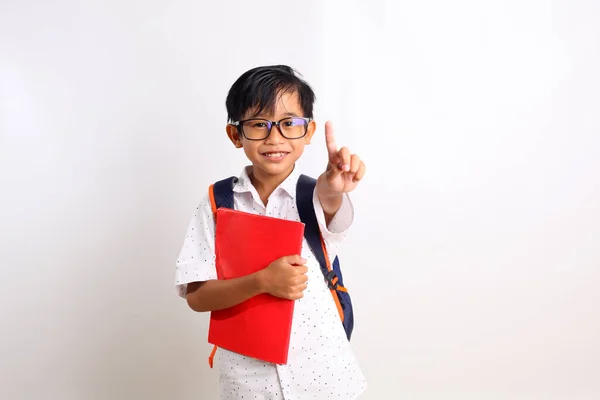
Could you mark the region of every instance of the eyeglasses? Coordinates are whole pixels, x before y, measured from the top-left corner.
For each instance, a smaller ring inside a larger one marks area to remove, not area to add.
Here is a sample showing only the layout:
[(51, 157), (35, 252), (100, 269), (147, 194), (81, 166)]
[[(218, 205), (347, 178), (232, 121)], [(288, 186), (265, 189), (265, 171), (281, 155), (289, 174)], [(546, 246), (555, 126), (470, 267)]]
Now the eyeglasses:
[(265, 119), (250, 119), (232, 122), (232, 125), (236, 126), (239, 132), (248, 140), (264, 140), (270, 135), (272, 127), (276, 126), (283, 137), (287, 139), (299, 139), (305, 136), (307, 132), (307, 127), (312, 118), (298, 117), (288, 117), (277, 121), (272, 121)]

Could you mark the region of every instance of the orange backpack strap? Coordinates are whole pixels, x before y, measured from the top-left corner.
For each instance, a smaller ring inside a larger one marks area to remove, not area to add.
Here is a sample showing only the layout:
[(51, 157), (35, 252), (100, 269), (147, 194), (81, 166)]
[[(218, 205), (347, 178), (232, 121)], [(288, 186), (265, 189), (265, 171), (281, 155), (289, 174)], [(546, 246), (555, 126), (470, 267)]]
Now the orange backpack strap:
[[(213, 214), (213, 218), (216, 225), (217, 209), (219, 208), (224, 207), (233, 209), (233, 185), (238, 178), (232, 177), (227, 178), (210, 185), (208, 191), (211, 208)], [(210, 356), (208, 357), (208, 361), (210, 368), (213, 368), (215, 355), (218, 347), (215, 345), (212, 350)]]
[(348, 292), (343, 286), (339, 285), (339, 281), (338, 277), (330, 273), (333, 271), (331, 265), (329, 256), (326, 247), (324, 240), (321, 235), (321, 244), (325, 259), (327, 268), (329, 272), (328, 276), (331, 276), (331, 283), (335, 285), (337, 284), (337, 289), (330, 289), (330, 291), (336, 304), (337, 309), (341, 320), (343, 324), (344, 321), (344, 311), (337, 293), (337, 290)]
[(214, 193), (214, 184), (211, 184), (209, 187), (209, 197), (211, 205), (211, 209), (213, 213), (213, 217), (216, 218), (217, 205), (216, 204)]
[[(213, 213), (213, 218), (216, 222), (216, 215), (217, 207), (214, 194), (214, 184), (209, 185), (209, 197), (211, 205), (211, 209)], [(214, 365), (214, 358), (217, 350), (217, 346), (215, 345), (212, 350), (209, 356), (208, 361), (210, 368), (212, 369)]]
[(212, 350), (210, 355), (209, 356), (208, 361), (210, 368), (213, 368), (214, 362), (214, 358), (218, 347), (215, 345)]

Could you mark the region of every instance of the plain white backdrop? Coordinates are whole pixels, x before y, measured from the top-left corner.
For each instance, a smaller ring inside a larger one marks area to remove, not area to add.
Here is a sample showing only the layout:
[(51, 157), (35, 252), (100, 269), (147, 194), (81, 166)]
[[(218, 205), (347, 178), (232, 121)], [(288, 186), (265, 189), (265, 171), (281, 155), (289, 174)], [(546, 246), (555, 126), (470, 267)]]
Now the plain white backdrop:
[(594, 0), (431, 1), (254, 1), (4, 1), (0, 1), (0, 396), (1, 400), (216, 399), (217, 373), (208, 368), (207, 316), (191, 312), (173, 290), (174, 266), (191, 214), (210, 182), (239, 172), (247, 160), (225, 138), (225, 97), (230, 85), (243, 71), (258, 65), (284, 63), (296, 67), (316, 90), (317, 137), (300, 166), (314, 176), (325, 166), (324, 121), (333, 120), (339, 142), (365, 159), (368, 171), (362, 186), (353, 195), (358, 216), (341, 255), (347, 284), (353, 295), (357, 316), (353, 345), (370, 384), (363, 399), (500, 399), (547, 400), (600, 399), (600, 74), (600, 3)]

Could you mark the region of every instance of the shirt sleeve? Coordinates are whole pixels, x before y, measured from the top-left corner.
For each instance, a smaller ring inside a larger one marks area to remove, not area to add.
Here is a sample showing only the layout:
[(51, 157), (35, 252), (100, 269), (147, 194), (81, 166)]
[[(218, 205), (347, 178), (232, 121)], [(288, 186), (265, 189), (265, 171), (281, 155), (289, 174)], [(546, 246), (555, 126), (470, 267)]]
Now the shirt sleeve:
[(339, 247), (345, 238), (346, 234), (352, 225), (354, 218), (354, 208), (349, 196), (347, 193), (343, 194), (342, 204), (337, 212), (327, 226), (324, 212), (320, 202), (315, 188), (313, 195), (313, 204), (320, 230), (324, 240), (331, 263), (338, 254)]
[(215, 260), (214, 242), (215, 228), (213, 216), (208, 194), (201, 202), (195, 211), (188, 226), (182, 248), (176, 262), (175, 275), (175, 285), (177, 292), (181, 297), (185, 298), (187, 291), (187, 285), (192, 282), (217, 279)]

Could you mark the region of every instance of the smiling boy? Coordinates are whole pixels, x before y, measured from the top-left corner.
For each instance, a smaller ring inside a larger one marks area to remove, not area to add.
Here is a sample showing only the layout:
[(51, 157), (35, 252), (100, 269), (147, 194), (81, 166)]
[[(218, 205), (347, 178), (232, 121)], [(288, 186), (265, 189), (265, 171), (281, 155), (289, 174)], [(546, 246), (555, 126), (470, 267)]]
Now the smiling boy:
[[(215, 228), (210, 200), (207, 194), (192, 217), (176, 267), (176, 286), (193, 311), (207, 312), (229, 308), (262, 293), (295, 301), (288, 361), (286, 365), (272, 364), (221, 349), (217, 351), (215, 360), (220, 372), (221, 399), (303, 400), (314, 399), (355, 399), (366, 389), (366, 382), (354, 355), (339, 316), (337, 307), (314, 254), (304, 239), (302, 254), (291, 254), (273, 262), (257, 273), (231, 280), (217, 280), (214, 251)], [(244, 168), (233, 187), (235, 210), (290, 220), (300, 221), (296, 200), (296, 185), (300, 176), (296, 163), (315, 134), (316, 124), (313, 118), (314, 93), (308, 84), (296, 75), (292, 68), (285, 66), (267, 66), (252, 69), (240, 76), (230, 89), (226, 102), (228, 116), (227, 135), (235, 147), (243, 150), (251, 165)], [(365, 174), (365, 166), (362, 160), (346, 148), (337, 149), (332, 124), (328, 122), (325, 126), (325, 141), (328, 151), (328, 160), (323, 173), (318, 177), (314, 191), (311, 195), (319, 227), (329, 258), (333, 260), (353, 220), (354, 210), (348, 194), (355, 189)]]

